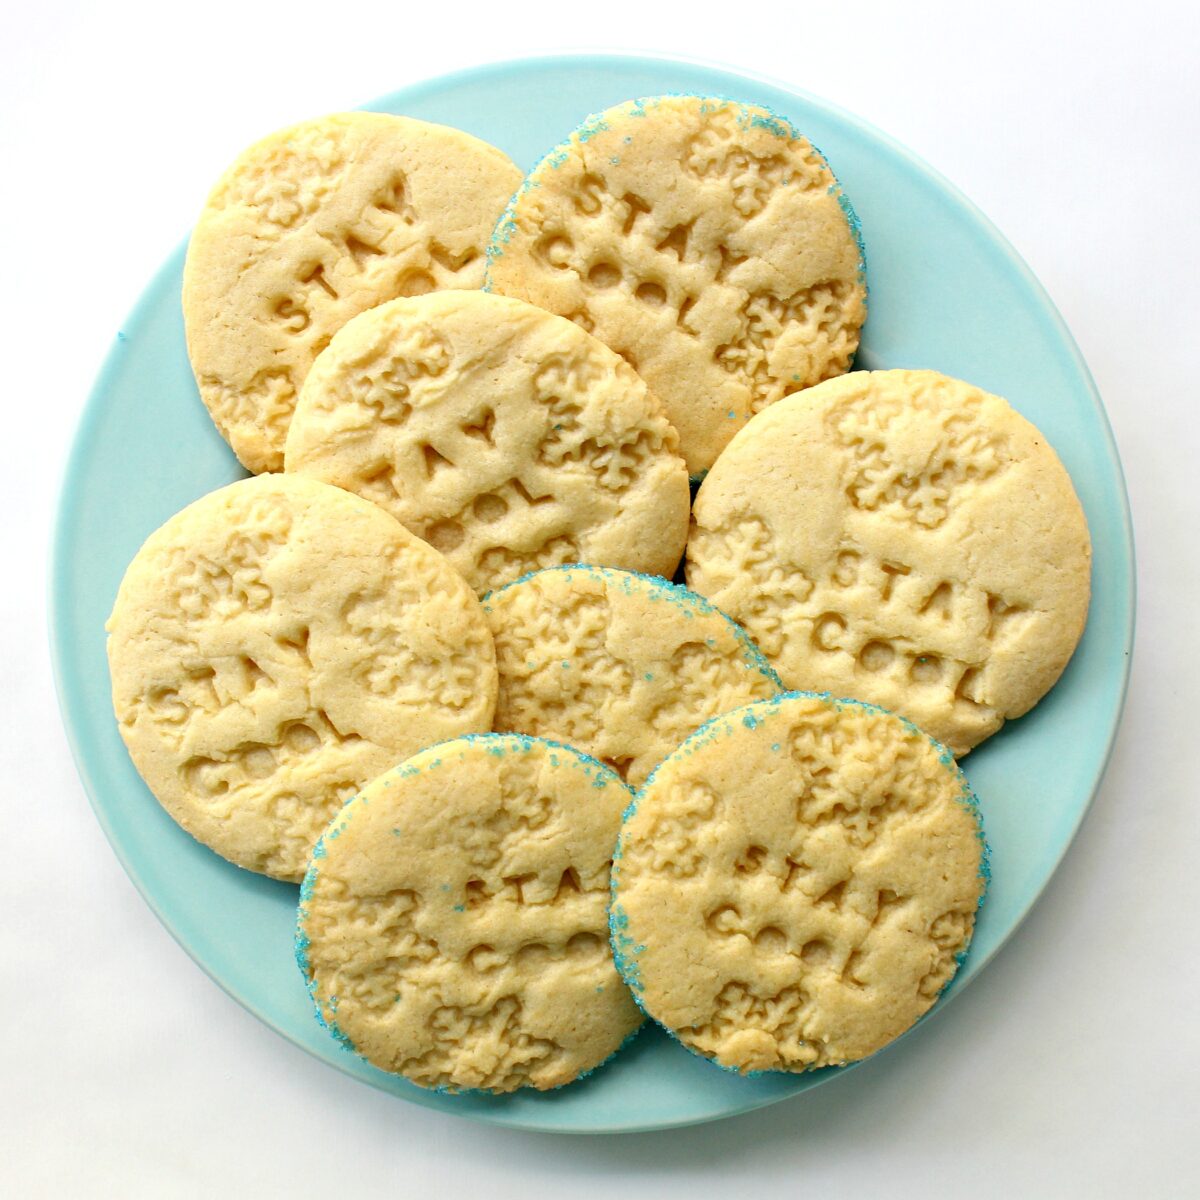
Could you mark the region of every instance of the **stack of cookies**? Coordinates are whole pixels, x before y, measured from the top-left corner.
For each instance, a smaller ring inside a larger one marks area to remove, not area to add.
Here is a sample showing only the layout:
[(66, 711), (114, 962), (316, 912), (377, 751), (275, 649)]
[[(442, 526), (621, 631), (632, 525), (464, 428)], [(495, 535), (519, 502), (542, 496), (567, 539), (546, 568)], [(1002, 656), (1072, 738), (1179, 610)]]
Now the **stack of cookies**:
[(342, 114), (287, 129), (246, 150), (213, 191), (189, 246), (183, 297), (189, 352), (203, 402), (251, 477), (197, 500), (152, 535), (126, 571), (108, 628), (115, 714), (135, 766), (181, 827), (236, 865), (301, 884), (296, 953), (320, 1020), (350, 1049), (422, 1086), (454, 1091), (560, 1087), (600, 1065), (650, 1016), (692, 1050), (733, 1071), (801, 1071), (863, 1059), (910, 1027), (934, 1002), (967, 951), (988, 870), (977, 805), (955, 760), (1035, 704), (1064, 670), (1087, 617), (1090, 553), (1086, 523), (1064, 468), (1039, 432), (998, 397), (926, 369), (849, 373), (867, 310), (859, 224), (823, 156), (784, 119), (756, 106), (696, 96), (633, 100), (589, 119), (526, 177), (497, 149), (457, 130), (377, 113)]

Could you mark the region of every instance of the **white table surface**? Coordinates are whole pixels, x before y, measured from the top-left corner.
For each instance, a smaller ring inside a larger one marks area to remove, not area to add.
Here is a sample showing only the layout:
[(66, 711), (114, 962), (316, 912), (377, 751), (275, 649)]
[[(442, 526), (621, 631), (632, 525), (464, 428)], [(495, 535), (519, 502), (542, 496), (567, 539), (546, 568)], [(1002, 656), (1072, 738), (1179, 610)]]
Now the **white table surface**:
[[(3, 772), (7, 834), (0, 886), (4, 1010), (0, 1036), (0, 1193), (22, 1197), (420, 1195), (759, 1195), (1148, 1197), (1200, 1195), (1200, 985), (1193, 872), (1197, 852), (1200, 544), (1198, 481), (1200, 40), (1195, 6), (1151, 0), (1106, 17), (1107, 4), (760, 3), (613, 6), (344, 3), (10, 3), (0, 9), (3, 487)], [(1084, 827), (1036, 910), (977, 983), (890, 1054), (813, 1092), (743, 1118), (672, 1133), (584, 1139), (504, 1132), (412, 1106), (334, 1073), (259, 1024), (199, 971), (148, 911), (109, 850), (77, 780), (55, 706), (45, 639), (45, 569), (50, 519), (68, 442), (94, 373), (124, 315), (164, 255), (179, 242), (213, 178), (248, 137), (305, 116), (355, 105), (417, 79), (489, 60), (564, 49), (656, 50), (725, 62), (790, 81), (856, 112), (900, 139), (961, 187), (1013, 241), (1060, 307), (1096, 377), (1124, 459), (1137, 529), (1141, 592), (1138, 640), (1126, 715), (1109, 770)]]

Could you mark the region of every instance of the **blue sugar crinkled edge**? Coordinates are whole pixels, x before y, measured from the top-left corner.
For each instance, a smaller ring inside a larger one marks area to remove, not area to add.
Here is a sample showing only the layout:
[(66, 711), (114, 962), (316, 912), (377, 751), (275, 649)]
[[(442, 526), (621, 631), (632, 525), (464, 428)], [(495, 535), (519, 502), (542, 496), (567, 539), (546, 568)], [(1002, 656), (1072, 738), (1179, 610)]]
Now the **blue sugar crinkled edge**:
[(682, 585), (673, 583), (664, 577), (636, 571), (580, 563), (563, 565), (530, 571), (509, 583), (485, 593), (481, 600), (485, 613), (490, 612), (489, 603), (494, 596), (543, 576), (554, 573), (587, 573), (598, 575), (619, 585), (626, 595), (634, 595), (633, 579), (646, 586), (651, 600), (664, 599), (681, 609), (689, 620), (693, 617), (693, 609), (705, 615), (717, 615), (730, 627), (742, 651), (743, 665), (758, 672), (781, 693), (785, 690), (782, 681), (760, 649), (740, 624), (706, 598)]
[[(369, 806), (370, 796), (366, 793), (375, 786), (386, 787), (395, 779), (402, 780), (441, 766), (445, 751), (461, 745), (488, 743), (486, 752), (500, 758), (514, 748), (526, 754), (536, 745), (566, 752), (568, 761), (592, 778), (592, 787), (605, 788), (612, 782), (629, 789), (617, 771), (593, 756), (572, 746), (552, 739), (517, 733), (489, 733), (459, 735), (430, 745), (373, 780), (343, 805), (314, 845), (300, 890), (293, 944), (293, 952), (318, 1022), (342, 1048), (376, 1070), (382, 1070), (362, 1053), (336, 1019), (338, 996), (331, 996), (324, 1006), (317, 994), (317, 986), (309, 955), (310, 940), (305, 927), (309, 914), (307, 905), (313, 896), (319, 874), (319, 864), (328, 854), (328, 844), (341, 836), (353, 816), (352, 808)], [(519, 1088), (512, 1093), (499, 1093), (477, 1088), (454, 1089), (443, 1085), (430, 1087), (398, 1074), (415, 1087), (445, 1095), (471, 1095), (495, 1097), (527, 1092), (531, 1089)], [(608, 1063), (628, 1045), (645, 1026), (640, 1022), (612, 1052), (598, 1063), (554, 1088), (534, 1090), (554, 1091), (587, 1077)]]
[(864, 287), (866, 303), (869, 298), (865, 243), (860, 219), (824, 152), (795, 126), (789, 118), (761, 102), (742, 100), (717, 94), (702, 94), (686, 92), (665, 92), (652, 96), (635, 98), (587, 116), (575, 130), (538, 159), (503, 209), (489, 238), (485, 253), (485, 275), (482, 291), (491, 292), (491, 267), (501, 257), (515, 230), (515, 212), (518, 201), (527, 192), (540, 185), (539, 175), (566, 162), (572, 146), (586, 142), (609, 128), (609, 120), (618, 117), (644, 117), (664, 99), (684, 98), (701, 100), (701, 113), (706, 112), (705, 103), (713, 100), (720, 106), (712, 111), (721, 111), (730, 104), (738, 108), (738, 124), (766, 129), (779, 138), (806, 140), (834, 180), (827, 192), (835, 196), (845, 216), (858, 250), (857, 279)]
[[(820, 700), (839, 711), (849, 708), (896, 718), (907, 731), (926, 740), (938, 754), (939, 761), (953, 770), (961, 785), (957, 800), (973, 817), (981, 852), (977, 877), (983, 881), (975, 911), (981, 910), (992, 880), (990, 848), (986, 839), (978, 799), (950, 750), (907, 718), (877, 704), (848, 698), (834, 698), (831, 693), (795, 690), (752, 703), (713, 718), (695, 731), (649, 775), (623, 814), (610, 877), (609, 931), (614, 963), (641, 1011), (671, 1038), (696, 1057), (728, 1073), (747, 1079), (770, 1074), (799, 1074), (818, 1069), (844, 1070), (866, 1060), (860, 1059), (841, 1064), (790, 1071), (783, 1069), (742, 1071), (721, 1063), (680, 1039), (675, 1030), (657, 1018), (644, 1002), (639, 956), (647, 947), (628, 934), (629, 917), (618, 899), (620, 863), (623, 854), (627, 826), (636, 813), (638, 805), (664, 766), (679, 757), (687, 757), (722, 734), (734, 733), (738, 725), (753, 729), (760, 723), (758, 711), (776, 708), (794, 699)], [(955, 957), (955, 967), (928, 1008), (900, 1037), (924, 1021), (933, 1011), (967, 957), (974, 940), (976, 926), (973, 921), (971, 936)]]

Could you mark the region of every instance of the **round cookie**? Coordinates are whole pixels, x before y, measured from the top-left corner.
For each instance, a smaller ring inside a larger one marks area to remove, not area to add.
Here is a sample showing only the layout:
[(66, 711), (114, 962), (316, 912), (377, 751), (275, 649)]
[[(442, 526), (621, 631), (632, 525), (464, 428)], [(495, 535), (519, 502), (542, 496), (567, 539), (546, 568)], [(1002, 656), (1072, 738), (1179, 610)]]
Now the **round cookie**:
[(785, 120), (756, 105), (692, 96), (664, 96), (628, 102), (593, 117), (535, 167), (500, 219), (488, 251), (487, 287), (571, 318), (623, 355), (664, 403), (692, 476), (701, 475), (750, 417), (780, 397), (848, 370), (865, 316), (866, 286), (857, 221), (822, 155)]
[(509, 582), (528, 571), (569, 561), (582, 561), (670, 575), (678, 565), (688, 533), (690, 498), (686, 467), (677, 452), (678, 438), (653, 394), (619, 356), (571, 322), (511, 298), (477, 292), (447, 291), (381, 305), (353, 319), (339, 332), (308, 374), (285, 444), (287, 468), (358, 493), (378, 504), (442, 552), (480, 593)]
[(193, 836), (236, 864), (282, 879), (302, 879), (310, 849), (337, 809), (366, 782), (430, 742), (490, 727), (497, 690), (493, 647), (478, 601), (443, 558), (374, 505), (333, 487), (298, 477), (267, 475), (229, 485), (194, 502), (151, 535), (125, 572), (107, 628), (114, 705), (121, 735), (139, 772), (170, 815)]
[(609, 1058), (641, 1024), (641, 1015), (615, 970), (607, 935), (610, 866), (622, 814), (633, 795), (611, 770), (567, 747), (523, 736), (464, 737), (425, 750), (371, 784), (338, 815), (316, 849), (301, 892), (296, 954), (321, 1020), (341, 1042), (377, 1066), (427, 1088), (509, 1092), (521, 1087), (554, 1088), (569, 1082)]
[(691, 1049), (734, 1071), (802, 1071), (864, 1059), (903, 1032), (931, 1007), (966, 952), (987, 880), (987, 856), (974, 797), (951, 755), (908, 722), (874, 706), (791, 692), (725, 715), (702, 728), (659, 767), (626, 814), (613, 869), (612, 937), (617, 964), (642, 1008)]
[(495, 723), (497, 729), (562, 739), (613, 766), (630, 785), (638, 788), (655, 766), (710, 717), (781, 691), (778, 678), (742, 629), (702, 598), (662, 579), (584, 565), (539, 571), (484, 598), (484, 610), (495, 641), (499, 686)]
[(697, 494), (687, 552), (687, 582), (746, 626), (789, 687), (817, 689), (873, 701), (905, 715), (960, 756), (1032, 705), (1057, 681), (1082, 633), (1089, 600), (1090, 544), (1085, 518), (1066, 471), (1040, 432), (997, 396), (932, 371), (893, 370), (849, 374), (781, 402), (752, 421), (725, 450)]
[(243, 152), (213, 189), (190, 240), (184, 271), (183, 304), (188, 351), (200, 393), (217, 426), (244, 465), (254, 472), (282, 470), (284, 442), (295, 399), (313, 360), (347, 319), (392, 297), (450, 287), (479, 288), (483, 279), (485, 244), (492, 227), (521, 178), (520, 170), (498, 149), (459, 130), (383, 113), (351, 112), (307, 121), (274, 133)]

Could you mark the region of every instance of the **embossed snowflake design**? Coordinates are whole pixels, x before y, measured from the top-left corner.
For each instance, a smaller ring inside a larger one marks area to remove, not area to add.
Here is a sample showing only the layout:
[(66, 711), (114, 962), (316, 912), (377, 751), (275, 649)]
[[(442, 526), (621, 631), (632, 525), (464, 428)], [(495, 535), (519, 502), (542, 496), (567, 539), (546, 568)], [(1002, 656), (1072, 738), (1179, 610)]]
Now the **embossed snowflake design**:
[(917, 394), (907, 403), (897, 398), (873, 398), (847, 402), (835, 408), (829, 418), (839, 439), (855, 459), (855, 475), (846, 492), (853, 506), (869, 511), (886, 509), (927, 529), (938, 528), (949, 516), (956, 489), (967, 483), (981, 484), (996, 474), (1003, 465), (1003, 442), (975, 417), (974, 411), (945, 411), (934, 396)]

